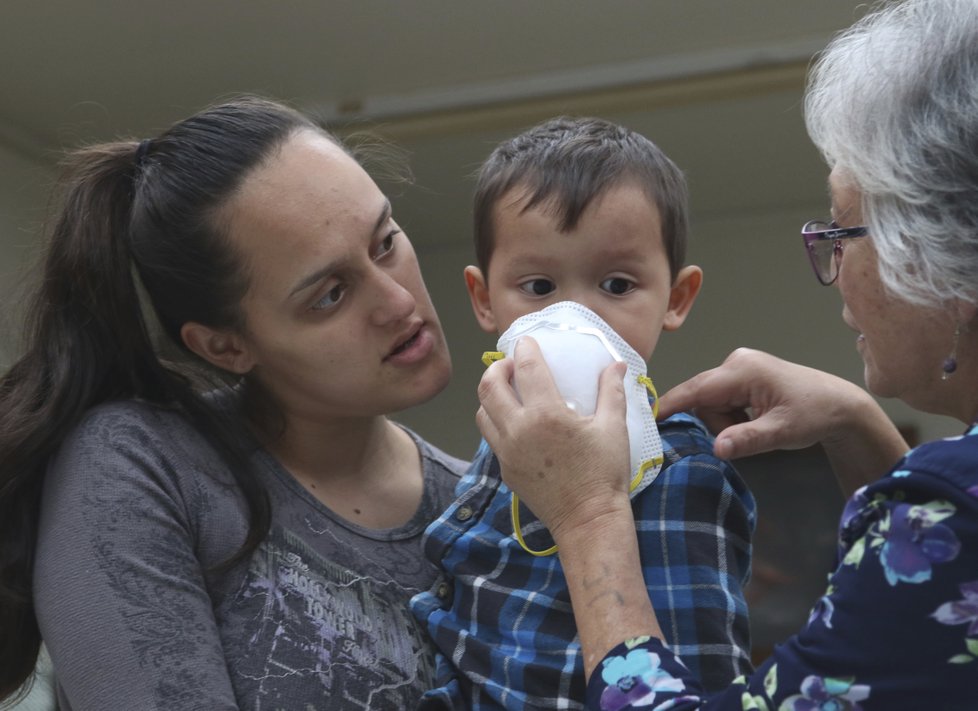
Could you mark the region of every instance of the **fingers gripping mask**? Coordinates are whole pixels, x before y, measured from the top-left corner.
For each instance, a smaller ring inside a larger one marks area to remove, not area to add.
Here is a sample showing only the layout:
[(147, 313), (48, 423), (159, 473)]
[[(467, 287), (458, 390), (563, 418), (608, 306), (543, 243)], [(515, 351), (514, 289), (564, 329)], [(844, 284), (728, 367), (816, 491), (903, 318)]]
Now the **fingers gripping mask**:
[[(628, 367), (624, 382), (627, 405), (626, 417), (630, 448), (630, 490), (632, 497), (650, 485), (661, 469), (663, 461), (662, 446), (655, 420), (656, 394), (644, 361), (601, 317), (580, 303), (564, 301), (519, 318), (501, 335), (497, 343), (498, 353), (487, 352), (483, 357), (487, 363), (505, 356), (512, 356), (517, 341), (524, 336), (531, 336), (537, 341), (557, 387), (569, 407), (583, 415), (590, 415), (595, 411), (600, 373), (614, 361), (624, 361)], [(522, 545), (516, 503), (514, 494), (514, 529)], [(539, 552), (527, 550), (540, 555), (552, 553), (555, 549)]]

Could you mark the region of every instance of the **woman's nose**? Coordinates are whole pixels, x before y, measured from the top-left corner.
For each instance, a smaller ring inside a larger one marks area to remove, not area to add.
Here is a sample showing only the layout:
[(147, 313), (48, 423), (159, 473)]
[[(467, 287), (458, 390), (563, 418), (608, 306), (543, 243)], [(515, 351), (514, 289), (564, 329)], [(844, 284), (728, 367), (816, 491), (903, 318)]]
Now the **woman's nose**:
[(389, 273), (381, 271), (376, 282), (376, 290), (372, 318), (376, 325), (385, 325), (405, 319), (415, 311), (416, 301), (413, 293)]

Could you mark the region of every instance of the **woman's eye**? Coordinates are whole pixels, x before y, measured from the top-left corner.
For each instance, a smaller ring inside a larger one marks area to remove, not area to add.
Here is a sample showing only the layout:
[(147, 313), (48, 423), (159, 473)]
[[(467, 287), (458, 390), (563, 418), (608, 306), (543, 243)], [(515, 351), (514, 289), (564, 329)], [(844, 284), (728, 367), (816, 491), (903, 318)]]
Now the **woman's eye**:
[(342, 284), (338, 284), (332, 288), (312, 306), (312, 310), (326, 310), (335, 306), (342, 298), (346, 290), (346, 286)]
[(529, 280), (520, 284), (519, 288), (526, 293), (535, 296), (544, 296), (549, 294), (555, 290), (555, 285), (551, 280), (540, 278)]
[(393, 230), (385, 236), (378, 246), (375, 259), (382, 257), (393, 250), (395, 237), (401, 230)]
[(601, 289), (613, 295), (622, 295), (627, 293), (634, 289), (634, 283), (627, 279), (619, 277), (614, 277), (602, 281), (600, 285)]

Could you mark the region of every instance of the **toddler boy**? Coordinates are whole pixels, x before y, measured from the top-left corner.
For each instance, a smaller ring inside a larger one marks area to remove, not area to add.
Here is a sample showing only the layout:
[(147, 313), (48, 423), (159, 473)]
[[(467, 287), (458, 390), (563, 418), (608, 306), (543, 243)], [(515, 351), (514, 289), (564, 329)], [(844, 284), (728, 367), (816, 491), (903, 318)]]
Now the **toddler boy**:
[[(650, 140), (623, 127), (598, 119), (556, 118), (499, 145), (480, 169), (474, 203), (476, 265), (465, 268), (465, 281), (478, 324), (488, 333), (502, 333), (518, 318), (557, 302), (574, 301), (596, 313), (647, 362), (662, 332), (681, 327), (703, 282), (700, 267), (684, 265), (687, 227), (687, 193), (684, 175)], [(469, 471), (457, 487), (457, 501), (427, 529), (423, 543), (427, 556), (441, 567), (445, 575), (432, 591), (414, 597), (412, 608), (440, 649), (439, 679), (443, 686), (426, 694), (421, 708), (519, 709), (583, 708), (585, 677), (569, 596), (558, 556), (531, 554), (547, 547), (549, 535), (524, 508), (520, 516), (526, 546), (514, 535), (510, 492), (500, 479), (498, 462), (483, 442)], [(655, 481), (632, 498), (646, 583), (667, 642), (710, 691), (722, 689), (740, 674), (749, 672), (749, 627), (743, 587), (748, 578), (755, 507), (752, 495), (731, 465), (712, 456), (712, 439), (698, 419), (678, 414), (658, 424), (665, 462)]]

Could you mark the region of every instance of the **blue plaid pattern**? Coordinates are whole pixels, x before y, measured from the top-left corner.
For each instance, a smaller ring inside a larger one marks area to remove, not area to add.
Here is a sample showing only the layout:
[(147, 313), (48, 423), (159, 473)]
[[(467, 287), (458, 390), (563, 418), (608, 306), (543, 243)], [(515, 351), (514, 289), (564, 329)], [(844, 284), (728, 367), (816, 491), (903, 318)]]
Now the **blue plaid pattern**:
[[(524, 551), (511, 533), (510, 492), (500, 480), (498, 462), (483, 441), (470, 468), (457, 487), (457, 500), (427, 528), (423, 541), (426, 556), (444, 572), (431, 590), (415, 596), (410, 605), (439, 648), (438, 687), (425, 694), (421, 709), (582, 709), (585, 693), (583, 666), (569, 595), (558, 556), (536, 557)], [(755, 500), (733, 466), (712, 456), (712, 438), (697, 419), (681, 413), (659, 424), (666, 464), (653, 484), (633, 498), (644, 576), (662, 629), (670, 647), (710, 691), (722, 689), (738, 675), (750, 672), (749, 624), (743, 590), (750, 572), (750, 540), (755, 522)], [(521, 511), (524, 539), (537, 551), (553, 545), (548, 532), (526, 509)]]

